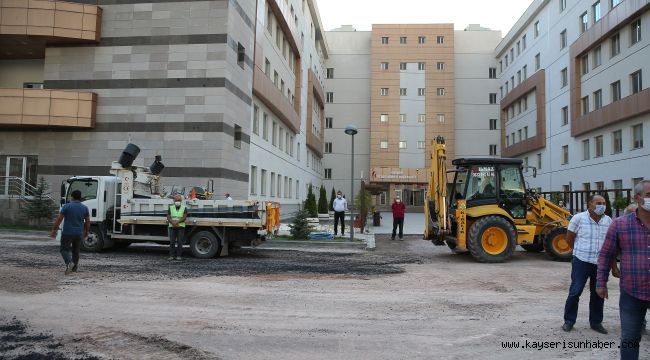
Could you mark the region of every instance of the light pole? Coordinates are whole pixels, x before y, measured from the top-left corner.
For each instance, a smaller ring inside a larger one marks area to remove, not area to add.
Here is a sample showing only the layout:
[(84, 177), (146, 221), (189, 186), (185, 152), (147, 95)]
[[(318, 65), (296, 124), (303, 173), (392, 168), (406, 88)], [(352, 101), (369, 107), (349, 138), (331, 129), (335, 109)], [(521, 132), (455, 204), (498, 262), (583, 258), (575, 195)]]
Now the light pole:
[(353, 241), (354, 235), (354, 214), (353, 210), (354, 204), (354, 187), (353, 189), (354, 183), (354, 137), (358, 132), (357, 127), (353, 125), (347, 125), (344, 132), (348, 135), (351, 135), (351, 179), (350, 214), (351, 219), (350, 222), (350, 241)]

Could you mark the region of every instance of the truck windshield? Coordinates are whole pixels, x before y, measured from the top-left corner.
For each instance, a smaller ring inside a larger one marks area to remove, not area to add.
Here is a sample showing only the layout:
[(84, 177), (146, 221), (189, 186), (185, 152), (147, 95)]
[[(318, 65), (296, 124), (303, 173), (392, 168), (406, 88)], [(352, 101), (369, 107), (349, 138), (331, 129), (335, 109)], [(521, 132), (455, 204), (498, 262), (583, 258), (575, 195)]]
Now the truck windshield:
[(95, 199), (97, 198), (98, 180), (75, 180), (70, 183), (67, 194), (66, 198), (66, 202), (71, 202), (72, 200), (71, 193), (76, 190), (79, 190), (81, 193), (81, 201), (85, 201)]

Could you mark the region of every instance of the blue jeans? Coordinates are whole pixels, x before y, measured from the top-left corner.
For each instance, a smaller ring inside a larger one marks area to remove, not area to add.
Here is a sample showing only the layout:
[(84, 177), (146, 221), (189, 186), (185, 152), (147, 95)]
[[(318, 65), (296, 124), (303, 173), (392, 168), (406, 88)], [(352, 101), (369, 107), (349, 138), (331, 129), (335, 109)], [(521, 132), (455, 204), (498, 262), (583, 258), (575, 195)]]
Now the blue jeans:
[(649, 302), (641, 300), (630, 295), (621, 288), (619, 304), (621, 324), (621, 332), (620, 357), (622, 360), (635, 359), (639, 359), (639, 343), (641, 339), (641, 335), (646, 312)]
[(589, 281), (590, 294), (589, 309), (589, 321), (591, 326), (601, 324), (603, 317), (604, 299), (598, 296), (595, 290), (597, 271), (597, 265), (582, 261), (575, 257), (572, 260), (571, 284), (565, 305), (564, 318), (565, 323), (575, 324), (577, 318), (579, 298), (582, 293), (588, 279)]

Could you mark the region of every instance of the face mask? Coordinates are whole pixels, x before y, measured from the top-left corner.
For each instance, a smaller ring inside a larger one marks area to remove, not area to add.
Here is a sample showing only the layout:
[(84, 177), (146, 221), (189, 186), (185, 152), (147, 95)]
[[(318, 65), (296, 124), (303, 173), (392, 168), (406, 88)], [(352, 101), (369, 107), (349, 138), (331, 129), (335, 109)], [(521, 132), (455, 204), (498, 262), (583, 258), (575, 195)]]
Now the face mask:
[(650, 212), (650, 198), (644, 198), (644, 204), (641, 205), (642, 208), (647, 211)]
[(596, 205), (595, 210), (594, 208), (594, 213), (596, 213), (598, 215), (603, 215), (605, 213), (606, 207), (605, 205)]
[(179, 201), (177, 201), (174, 203), (176, 207), (180, 207), (181, 206), (181, 202)]
[(399, 203), (402, 201), (399, 199), (397, 199), (396, 202)]
[(337, 198), (340, 199), (341, 199), (342, 196), (341, 195), (337, 195)]

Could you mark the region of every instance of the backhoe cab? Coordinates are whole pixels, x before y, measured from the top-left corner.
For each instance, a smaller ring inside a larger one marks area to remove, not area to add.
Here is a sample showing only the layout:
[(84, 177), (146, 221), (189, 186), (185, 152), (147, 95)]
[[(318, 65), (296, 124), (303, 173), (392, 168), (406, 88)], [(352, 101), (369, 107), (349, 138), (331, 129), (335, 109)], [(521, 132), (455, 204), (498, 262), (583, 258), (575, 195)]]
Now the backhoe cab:
[(518, 244), (528, 251), (537, 252), (545, 250), (555, 260), (566, 261), (571, 259), (572, 249), (564, 239), (569, 215), (567, 211), (527, 190), (522, 172), (522, 163), (521, 159), (497, 158), (460, 158), (452, 161), (454, 178), (450, 186), (446, 189), (442, 184), (447, 183), (444, 165), (444, 139), (437, 139), (433, 145), (432, 170), (425, 208), (425, 221), (426, 225), (424, 238), (438, 245), (446, 244), (455, 252), (469, 252), (477, 261), (490, 263), (506, 261), (513, 253)]

